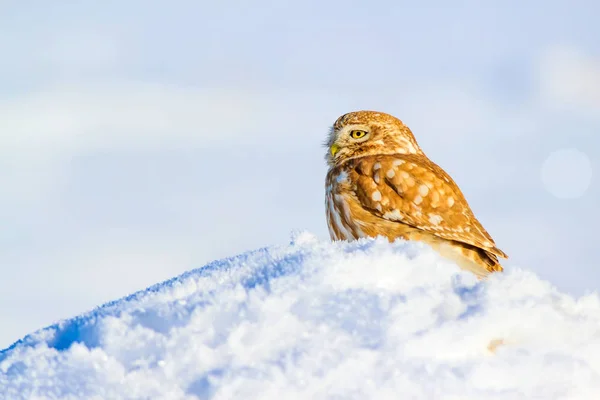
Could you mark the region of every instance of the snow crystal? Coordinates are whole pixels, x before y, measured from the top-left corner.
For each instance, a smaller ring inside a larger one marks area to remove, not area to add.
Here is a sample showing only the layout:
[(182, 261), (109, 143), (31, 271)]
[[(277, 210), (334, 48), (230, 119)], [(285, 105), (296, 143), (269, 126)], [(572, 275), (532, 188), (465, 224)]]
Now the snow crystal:
[(261, 249), (216, 262), (32, 334), (0, 353), (0, 399), (320, 399), (329, 398), (362, 399), (422, 398), (427, 399), (600, 399), (600, 301), (595, 294), (576, 299), (563, 294), (528, 271), (509, 269), (482, 282), (439, 257), (425, 245), (400, 241), (390, 244), (384, 239), (364, 239), (354, 242), (322, 242), (309, 233), (298, 232), (288, 245)]

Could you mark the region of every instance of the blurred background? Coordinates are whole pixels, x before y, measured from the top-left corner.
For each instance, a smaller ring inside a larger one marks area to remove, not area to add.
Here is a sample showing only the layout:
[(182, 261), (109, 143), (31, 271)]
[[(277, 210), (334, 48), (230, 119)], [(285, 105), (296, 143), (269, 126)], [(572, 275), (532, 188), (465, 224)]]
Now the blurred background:
[(217, 259), (264, 246), (287, 243), (292, 230), (303, 229), (328, 239), (324, 210), (324, 140), (329, 127), (340, 114), (362, 108), (395, 114), (412, 129), (425, 152), (455, 178), (481, 221), (510, 258), (505, 267), (530, 269), (560, 289), (575, 296), (598, 290), (600, 269), (596, 259), (600, 211), (599, 165), (600, 145), (600, 3), (596, 1), (434, 1), (422, 2), (390, 1), (160, 1), (0, 1), (0, 349), (30, 332)]

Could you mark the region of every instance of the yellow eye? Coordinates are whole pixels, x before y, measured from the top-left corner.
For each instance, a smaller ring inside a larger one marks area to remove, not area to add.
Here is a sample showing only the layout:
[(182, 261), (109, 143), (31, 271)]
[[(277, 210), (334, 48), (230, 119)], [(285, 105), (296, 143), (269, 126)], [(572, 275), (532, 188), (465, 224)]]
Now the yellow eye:
[(355, 139), (359, 139), (364, 137), (367, 135), (367, 131), (361, 130), (352, 130), (350, 133), (351, 138)]

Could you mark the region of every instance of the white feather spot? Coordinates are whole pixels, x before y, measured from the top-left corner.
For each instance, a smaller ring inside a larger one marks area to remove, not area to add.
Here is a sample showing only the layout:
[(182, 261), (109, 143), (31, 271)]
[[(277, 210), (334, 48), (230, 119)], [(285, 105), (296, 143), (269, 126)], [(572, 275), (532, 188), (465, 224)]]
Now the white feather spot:
[(440, 215), (434, 214), (429, 214), (429, 222), (434, 225), (439, 225), (443, 220), (443, 219)]
[(394, 210), (386, 212), (383, 216), (385, 219), (392, 220), (397, 220), (395, 221), (403, 220), (404, 216), (402, 215), (398, 209), (394, 209)]
[(375, 208), (379, 211), (381, 212), (382, 211), (382, 207), (381, 204), (378, 203)]
[(372, 196), (372, 200), (376, 201), (380, 201), (382, 199), (382, 195), (381, 195), (380, 191), (377, 190), (373, 192), (371, 198)]
[(448, 197), (447, 199), (447, 203), (448, 207), (452, 207), (453, 206), (455, 201), (453, 197)]
[(389, 169), (386, 174), (387, 177), (391, 179), (392, 178), (395, 176), (395, 171), (393, 169)]
[(380, 182), (380, 176), (378, 172), (376, 172), (373, 177), (374, 180), (376, 184), (379, 184)]
[(419, 195), (418, 195), (414, 197), (413, 202), (418, 205), (421, 204), (422, 200), (423, 200), (421, 196)]
[(381, 164), (378, 162), (373, 165), (373, 170), (376, 171), (380, 169), (381, 168)]
[(419, 188), (419, 192), (423, 197), (428, 195), (427, 194), (429, 193), (429, 189), (426, 184), (421, 184)]
[(401, 160), (394, 160), (393, 163), (393, 167), (397, 167), (403, 164), (404, 164), (405, 161)]

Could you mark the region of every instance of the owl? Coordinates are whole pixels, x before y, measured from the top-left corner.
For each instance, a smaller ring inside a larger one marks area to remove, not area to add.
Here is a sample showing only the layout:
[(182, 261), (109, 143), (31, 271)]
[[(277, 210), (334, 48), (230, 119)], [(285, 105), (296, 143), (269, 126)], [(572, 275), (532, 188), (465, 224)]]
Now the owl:
[(342, 115), (333, 124), (326, 144), (327, 148), (326, 160), (329, 167), (326, 177), (326, 213), (328, 229), (332, 240), (353, 240), (365, 237), (383, 236), (392, 241), (398, 238), (425, 242), (444, 257), (453, 261), (460, 267), (482, 278), (493, 272), (504, 270), (497, 258), (509, 258), (506, 254), (497, 247), (493, 239), (474, 215), (462, 192), (450, 176), (424, 154), (411, 131), (402, 121), (386, 113), (373, 111), (357, 111)]

